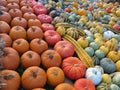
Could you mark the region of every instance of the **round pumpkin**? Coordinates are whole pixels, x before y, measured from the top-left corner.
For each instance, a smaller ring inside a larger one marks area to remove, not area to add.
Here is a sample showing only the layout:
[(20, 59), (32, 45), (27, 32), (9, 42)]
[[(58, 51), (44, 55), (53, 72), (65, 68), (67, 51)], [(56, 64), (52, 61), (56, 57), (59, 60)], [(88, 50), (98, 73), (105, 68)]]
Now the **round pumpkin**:
[(41, 28), (41, 22), (37, 19), (29, 19), (28, 22), (28, 27), (35, 26), (37, 26)]
[(74, 87), (71, 85), (67, 83), (60, 83), (62, 84), (58, 84), (55, 88), (54, 90), (74, 90)]
[(3, 83), (7, 84), (3, 86), (0, 90), (18, 90), (20, 86), (20, 77), (19, 73), (13, 70), (2, 70), (0, 74), (1, 74), (3, 81)]
[(31, 40), (30, 44), (30, 48), (31, 50), (36, 52), (40, 54), (44, 52), (44, 51), (48, 49), (48, 45), (46, 41), (42, 39), (36, 38), (32, 40)]
[(120, 73), (116, 73), (112, 78), (112, 82), (120, 87)]
[(12, 49), (13, 47), (17, 52), (18, 50), (18, 53), (22, 54), (29, 50), (29, 44), (27, 40), (20, 38), (15, 40), (14, 40), (12, 45)]
[(23, 88), (30, 90), (36, 88), (41, 88), (45, 86), (47, 79), (45, 71), (41, 68), (37, 66), (32, 66), (28, 68), (27, 68), (23, 73), (21, 77), (21, 83)]
[(94, 85), (92, 81), (88, 79), (84, 78), (82, 78), (77, 80), (76, 80), (74, 84), (75, 90), (96, 90)]
[(63, 83), (65, 79), (65, 77), (64, 73), (61, 68), (57, 67), (51, 67), (49, 68), (48, 68), (46, 72), (48, 81), (49, 84), (54, 87), (61, 83)]
[(10, 31), (9, 34), (9, 35), (12, 39), (13, 40), (19, 39), (20, 38), (24, 38), (25, 40), (26, 36), (26, 30), (21, 26), (13, 26)]
[(42, 65), (47, 69), (51, 67), (55, 66), (59, 67), (60, 66), (62, 62), (62, 58), (58, 52), (54, 50), (48, 50), (44, 51), (41, 55)]
[(19, 4), (20, 1), (18, 0), (5, 0), (9, 3), (13, 2)]
[(87, 11), (84, 9), (80, 9), (77, 11), (78, 15), (82, 16), (85, 15), (86, 16), (87, 15)]
[(32, 7), (33, 5), (34, 4), (29, 1), (31, 0), (21, 0), (19, 4), (21, 6), (19, 7), (27, 6), (25, 5)]
[(4, 11), (0, 11), (0, 21), (4, 21), (8, 23), (10, 23), (10, 22), (12, 19), (9, 13)]
[(8, 23), (4, 21), (0, 21), (0, 33), (7, 33), (8, 34), (9, 33), (11, 28), (9, 24)]
[(7, 5), (7, 1), (5, 0), (0, 0), (0, 6), (6, 6)]
[(24, 18), (28, 21), (30, 19), (36, 19), (37, 17), (34, 13), (30, 12), (26, 12), (25, 14), (24, 12), (23, 18)]
[(21, 59), (22, 66), (25, 68), (27, 68), (31, 66), (40, 66), (41, 62), (41, 59), (39, 54), (33, 51), (30, 50), (22, 54)]
[(30, 12), (34, 13), (33, 9), (31, 9), (33, 8), (28, 5), (24, 5), (26, 6), (22, 6), (21, 9), (21, 10), (24, 15), (26, 12)]
[(86, 67), (77, 57), (67, 57), (69, 58), (65, 58), (62, 63), (62, 68), (66, 76), (72, 80), (76, 80), (83, 77), (85, 75)]
[(26, 29), (27, 27), (27, 20), (25, 18), (19, 17), (14, 17), (11, 22), (11, 26), (13, 27), (14, 26), (19, 26), (17, 25), (21, 26)]
[(27, 31), (27, 37), (30, 41), (36, 38), (42, 39), (43, 37), (43, 32), (41, 28), (37, 26), (32, 26), (28, 28)]
[(10, 36), (8, 34), (4, 33), (0, 33), (0, 37), (5, 43), (5, 47), (10, 47), (12, 44), (12, 40)]
[(18, 68), (16, 67), (18, 67), (20, 62), (20, 58), (18, 52), (14, 49), (10, 47), (6, 47), (3, 49), (4, 53), (1, 57), (0, 55), (0, 57), (2, 61), (1, 60), (3, 68), (8, 69), (14, 70)]
[(10, 9), (9, 12), (10, 16), (11, 14), (12, 19), (16, 17), (22, 17), (22, 13), (20, 9)]
[(8, 10), (13, 9), (19, 9), (20, 7), (17, 3), (13, 2), (11, 2), (7, 4), (6, 8), (10, 9)]

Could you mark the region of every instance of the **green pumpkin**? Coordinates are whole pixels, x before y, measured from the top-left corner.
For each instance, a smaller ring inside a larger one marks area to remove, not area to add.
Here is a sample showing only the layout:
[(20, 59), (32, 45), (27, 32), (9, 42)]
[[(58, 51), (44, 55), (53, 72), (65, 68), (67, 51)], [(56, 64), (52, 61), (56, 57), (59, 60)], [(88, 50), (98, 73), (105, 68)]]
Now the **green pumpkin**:
[(119, 86), (115, 84), (111, 84), (110, 87), (111, 90), (120, 90), (120, 87)]
[(120, 73), (118, 73), (114, 75), (112, 79), (112, 82), (120, 87)]
[(100, 60), (100, 65), (104, 70), (104, 72), (110, 74), (115, 72), (116, 70), (116, 66), (114, 62), (109, 58), (104, 58)]
[(111, 84), (103, 83), (103, 82), (99, 84), (96, 88), (96, 90), (111, 90), (110, 87)]
[(98, 57), (95, 55), (92, 57), (92, 59), (94, 63), (94, 65), (100, 65), (100, 61)]

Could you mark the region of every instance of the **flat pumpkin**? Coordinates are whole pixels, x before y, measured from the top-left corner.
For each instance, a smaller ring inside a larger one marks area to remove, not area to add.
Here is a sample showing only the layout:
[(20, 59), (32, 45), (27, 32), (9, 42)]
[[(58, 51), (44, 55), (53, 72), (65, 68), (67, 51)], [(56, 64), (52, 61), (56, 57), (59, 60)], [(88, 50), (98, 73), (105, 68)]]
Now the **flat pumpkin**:
[(83, 77), (85, 75), (86, 67), (77, 57), (67, 57), (69, 58), (65, 58), (62, 63), (62, 68), (66, 76), (72, 80), (76, 80)]

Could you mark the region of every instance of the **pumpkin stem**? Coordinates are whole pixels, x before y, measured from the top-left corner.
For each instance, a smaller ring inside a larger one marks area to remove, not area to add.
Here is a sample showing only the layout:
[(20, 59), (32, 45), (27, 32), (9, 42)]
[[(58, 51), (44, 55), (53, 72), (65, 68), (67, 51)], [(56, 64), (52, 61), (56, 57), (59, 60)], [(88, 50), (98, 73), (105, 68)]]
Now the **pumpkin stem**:
[(30, 53), (28, 53), (29, 58), (32, 58), (32, 54)]
[(19, 26), (16, 26), (16, 30), (19, 30), (20, 29)]
[(54, 55), (50, 54), (49, 53), (48, 58), (52, 59), (54, 57), (52, 56)]
[(0, 9), (0, 15), (3, 15), (3, 13)]
[(33, 27), (31, 27), (31, 28), (34, 33), (36, 29)]
[(53, 70), (52, 73), (57, 76), (58, 74), (57, 70)]
[(13, 74), (9, 74), (3, 77), (5, 80), (8, 80), (15, 77), (15, 75)]
[(39, 45), (41, 43), (41, 39), (40, 38), (37, 42)]
[(14, 5), (14, 2), (11, 2), (11, 5)]
[(13, 9), (14, 12), (16, 12), (16, 9)]
[(74, 64), (75, 67), (79, 66), (79, 64)]
[(34, 79), (35, 77), (36, 79), (37, 75), (35, 71), (32, 71)]
[(19, 18), (20, 22), (22, 19), (20, 16)]
[(15, 43), (20, 44), (20, 43), (19, 39), (18, 41), (15, 41)]

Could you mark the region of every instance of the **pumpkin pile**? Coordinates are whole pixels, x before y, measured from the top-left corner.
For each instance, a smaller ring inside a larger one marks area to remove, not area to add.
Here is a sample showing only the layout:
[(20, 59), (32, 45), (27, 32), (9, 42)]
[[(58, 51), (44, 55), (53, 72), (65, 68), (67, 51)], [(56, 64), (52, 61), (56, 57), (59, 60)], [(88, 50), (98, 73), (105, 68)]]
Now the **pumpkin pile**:
[(74, 2), (69, 0), (56, 2), (51, 0), (46, 1), (42, 0), (34, 1), (36, 0), (0, 0), (0, 90), (110, 90), (120, 90), (120, 9), (119, 2), (111, 3), (102, 2), (98, 0), (93, 3), (88, 0), (83, 0)]

